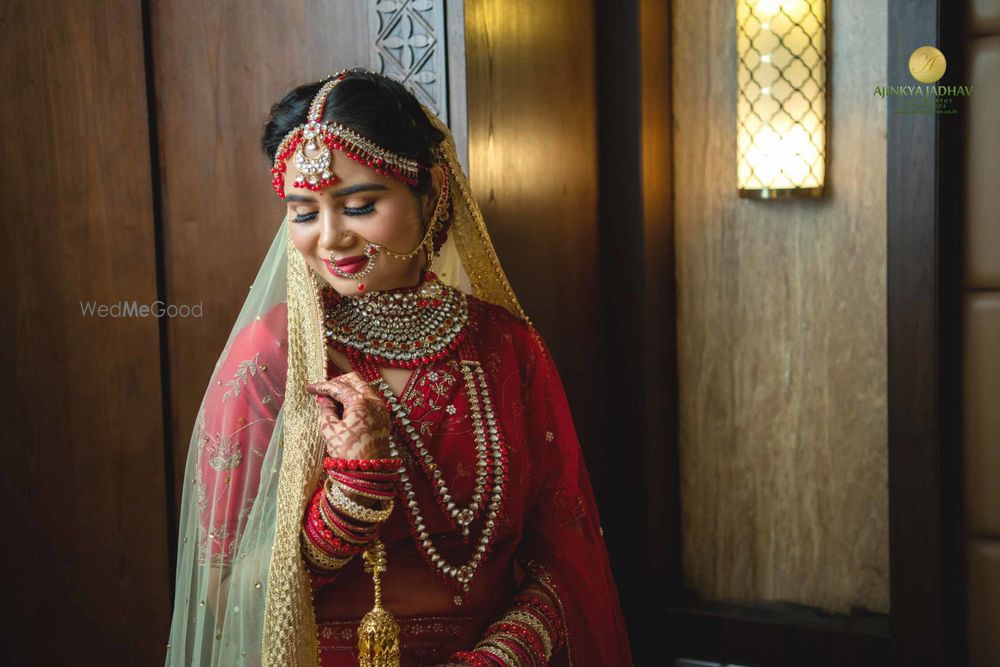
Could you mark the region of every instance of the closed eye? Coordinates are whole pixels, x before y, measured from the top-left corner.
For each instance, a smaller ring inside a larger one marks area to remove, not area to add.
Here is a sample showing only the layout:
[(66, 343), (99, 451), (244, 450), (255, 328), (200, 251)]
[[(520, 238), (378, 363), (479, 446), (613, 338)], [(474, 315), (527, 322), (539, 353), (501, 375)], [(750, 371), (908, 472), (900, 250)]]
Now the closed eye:
[(366, 215), (374, 211), (374, 202), (371, 202), (361, 207), (346, 207), (342, 210), (344, 214), (350, 216), (357, 216)]
[(310, 221), (314, 219), (318, 215), (318, 211), (305, 214), (298, 214), (293, 218), (293, 222), (302, 223)]

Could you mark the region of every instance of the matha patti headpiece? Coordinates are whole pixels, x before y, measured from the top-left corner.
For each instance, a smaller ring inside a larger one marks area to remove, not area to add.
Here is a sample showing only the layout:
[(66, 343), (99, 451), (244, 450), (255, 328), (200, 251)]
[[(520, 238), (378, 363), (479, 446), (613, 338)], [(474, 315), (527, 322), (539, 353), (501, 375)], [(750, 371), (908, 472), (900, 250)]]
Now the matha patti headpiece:
[(292, 154), (295, 166), (299, 173), (293, 183), (295, 187), (316, 191), (334, 184), (340, 180), (331, 170), (331, 150), (339, 150), (351, 159), (374, 170), (381, 175), (393, 178), (409, 185), (417, 185), (421, 165), (415, 160), (401, 156), (385, 149), (351, 129), (337, 123), (323, 123), (322, 119), (329, 94), (347, 75), (348, 70), (342, 70), (323, 85), (312, 100), (307, 116), (307, 122), (297, 126), (288, 132), (279, 144), (271, 170), (273, 187), (280, 198), (285, 198), (284, 185), (285, 160)]

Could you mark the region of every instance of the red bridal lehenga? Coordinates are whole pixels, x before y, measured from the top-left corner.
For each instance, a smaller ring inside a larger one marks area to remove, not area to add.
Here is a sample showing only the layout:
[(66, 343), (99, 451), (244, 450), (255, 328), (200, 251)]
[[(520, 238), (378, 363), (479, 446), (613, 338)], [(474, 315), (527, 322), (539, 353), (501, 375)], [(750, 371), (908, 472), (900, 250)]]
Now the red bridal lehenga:
[[(392, 418), (393, 443), (406, 472), (395, 482), (395, 508), (377, 530), (389, 565), (381, 577), (382, 604), (396, 618), (401, 665), (476, 664), (535, 664), (622, 667), (632, 664), (627, 636), (587, 471), (559, 375), (544, 342), (523, 314), (499, 266), (448, 135), (441, 154), (447, 163), (453, 196), (449, 240), (433, 266), (420, 285), (361, 298), (412, 298), (431, 310), (440, 302), (423, 294), (448, 294), (466, 309), (455, 340), (436, 360), (416, 365), (402, 394), (394, 396), (363, 356), (352, 356), (352, 369), (339, 369), (328, 355), (329, 329), (341, 299), (319, 283), (289, 242), (283, 222), (211, 379), (192, 437), (181, 512), (175, 604), (166, 665), (358, 665), (358, 624), (373, 605), (372, 578), (357, 556), (335, 571), (316, 568), (304, 548), (303, 530), (315, 510), (329, 463), (315, 425), (318, 415), (314, 399), (302, 386), (355, 370), (380, 392)], [(491, 648), (472, 650), (491, 632), (500, 637)], [(467, 275), (474, 297), (448, 285), (461, 283)]]

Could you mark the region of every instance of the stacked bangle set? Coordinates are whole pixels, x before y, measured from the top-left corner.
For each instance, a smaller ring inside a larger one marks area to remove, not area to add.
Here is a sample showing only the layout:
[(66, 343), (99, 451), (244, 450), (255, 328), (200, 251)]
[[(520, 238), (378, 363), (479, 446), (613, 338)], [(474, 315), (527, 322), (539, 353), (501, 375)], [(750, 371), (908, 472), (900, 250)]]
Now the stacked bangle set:
[(559, 617), (552, 605), (540, 596), (530, 592), (523, 592), (514, 597), (514, 605), (503, 617), (487, 628), (485, 636), (471, 651), (460, 651), (453, 654), (448, 660), (473, 667), (543, 667), (562, 643), (564, 636)]
[[(303, 552), (307, 564), (320, 573), (328, 573), (339, 569), (364, 550), (377, 537), (380, 525), (391, 515), (402, 461), (398, 458), (353, 460), (325, 457), (324, 462), (325, 478), (309, 504), (301, 533)], [(358, 502), (357, 498), (375, 501), (372, 506)]]

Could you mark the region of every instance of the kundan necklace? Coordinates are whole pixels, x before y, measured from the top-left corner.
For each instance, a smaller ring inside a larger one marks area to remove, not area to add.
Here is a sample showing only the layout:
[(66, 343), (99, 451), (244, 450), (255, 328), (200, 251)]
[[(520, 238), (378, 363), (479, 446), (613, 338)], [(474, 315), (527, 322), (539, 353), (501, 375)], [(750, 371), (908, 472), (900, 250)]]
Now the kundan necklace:
[(330, 344), (345, 353), (358, 352), (366, 359), (384, 366), (410, 368), (431, 363), (449, 354), (461, 343), (468, 320), (468, 303), (463, 293), (440, 282), (432, 272), (427, 272), (421, 285), (415, 289), (375, 291), (359, 296), (344, 297), (325, 289), (325, 335)]
[[(505, 500), (508, 471), (507, 447), (497, 421), (485, 374), (465, 333), (469, 320), (468, 301), (460, 291), (441, 283), (429, 272), (420, 288), (407, 291), (372, 292), (364, 296), (326, 300), (326, 328), (328, 342), (345, 352), (354, 366), (385, 401), (393, 420), (393, 434), (390, 440), (390, 456), (400, 458), (400, 440), (429, 481), (437, 504), (452, 527), (460, 528), (465, 539), (469, 540), (473, 521), (482, 520), (472, 555), (464, 563), (453, 564), (445, 559), (433, 542), (413, 487), (412, 471), (405, 464), (400, 470), (400, 491), (418, 550), (437, 575), (456, 590), (455, 605), (461, 605), (480, 565), (491, 549), (497, 520)], [(459, 505), (455, 500), (441, 470), (402, 403), (379, 373), (378, 364), (410, 368), (429, 364), (457, 350), (463, 376), (475, 443), (475, 484), (472, 497), (466, 505)], [(348, 309), (343, 306), (343, 301), (355, 302)]]

